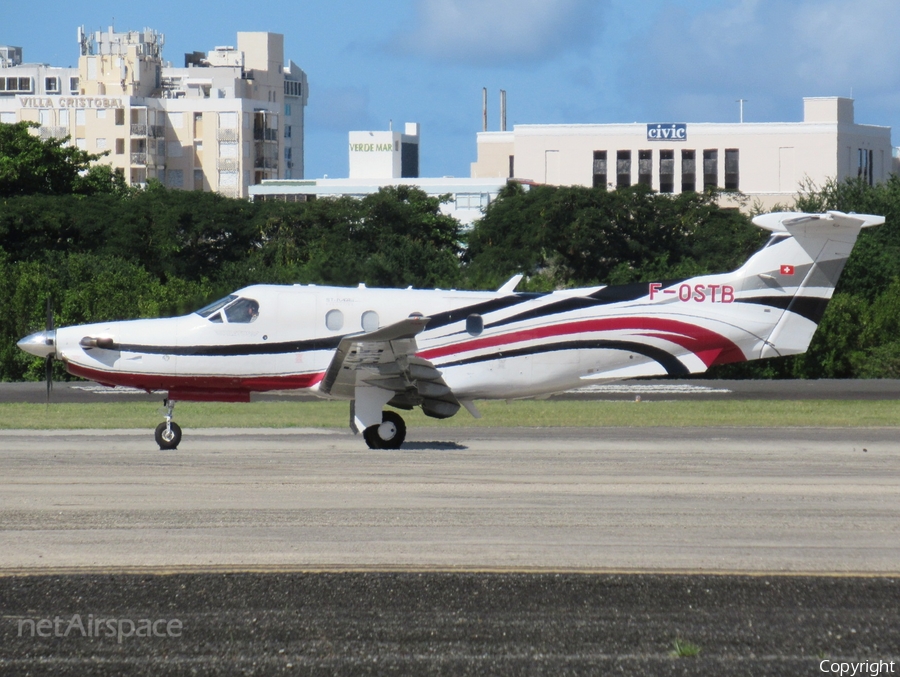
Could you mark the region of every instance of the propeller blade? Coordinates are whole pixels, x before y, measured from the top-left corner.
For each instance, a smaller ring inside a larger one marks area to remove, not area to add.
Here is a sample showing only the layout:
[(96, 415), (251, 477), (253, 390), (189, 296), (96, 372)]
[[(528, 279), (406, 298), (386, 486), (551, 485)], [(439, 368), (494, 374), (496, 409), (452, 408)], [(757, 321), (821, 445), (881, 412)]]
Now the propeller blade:
[(52, 306), (52, 301), (50, 296), (48, 296), (47, 301), (46, 329), (48, 331), (52, 331), (54, 328), (54, 322)]
[(52, 355), (48, 355), (45, 360), (45, 375), (47, 391), (47, 403), (49, 404), (50, 400), (50, 396), (52, 388), (52, 383), (53, 359)]

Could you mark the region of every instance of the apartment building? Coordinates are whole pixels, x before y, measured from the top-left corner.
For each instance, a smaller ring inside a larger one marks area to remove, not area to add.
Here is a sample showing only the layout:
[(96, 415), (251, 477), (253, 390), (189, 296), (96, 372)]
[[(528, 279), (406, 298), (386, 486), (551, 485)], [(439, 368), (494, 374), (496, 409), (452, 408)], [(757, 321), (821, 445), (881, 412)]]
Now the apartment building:
[(231, 197), (247, 197), (249, 186), (267, 179), (303, 178), (304, 109), (309, 96), (306, 75), (294, 62), (283, 63), (283, 35), (264, 32), (238, 32), (236, 46), (219, 46), (210, 51), (185, 54), (183, 67), (174, 67), (162, 59), (164, 36), (151, 29), (118, 33), (112, 30), (78, 34), (80, 54), (77, 69), (24, 63), (20, 47), (0, 46), (0, 122), (34, 121), (40, 124), (39, 134), (44, 138), (69, 136), (76, 146), (92, 153), (108, 153), (99, 162), (109, 163), (133, 185), (141, 185), (153, 178), (172, 188), (215, 191)]

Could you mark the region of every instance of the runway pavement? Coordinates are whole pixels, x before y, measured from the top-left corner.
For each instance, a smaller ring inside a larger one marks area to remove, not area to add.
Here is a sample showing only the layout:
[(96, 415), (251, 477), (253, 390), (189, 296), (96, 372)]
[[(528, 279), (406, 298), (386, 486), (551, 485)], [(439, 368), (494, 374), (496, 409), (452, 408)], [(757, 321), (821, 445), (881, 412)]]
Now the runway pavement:
[(159, 452), (148, 431), (0, 432), (0, 568), (157, 567), (297, 567), (307, 569), (500, 569), (593, 571), (900, 572), (900, 431), (891, 429), (541, 429), (414, 429), (403, 451), (369, 451), (360, 438), (342, 431), (252, 430), (187, 430), (178, 452)]
[[(147, 431), (0, 431), (0, 675), (645, 675), (815, 675), (864, 663), (900, 669), (900, 429), (552, 429), (416, 429), (401, 451), (372, 451), (344, 430), (188, 430), (178, 452), (160, 452)], [(137, 634), (143, 618), (162, 635)]]

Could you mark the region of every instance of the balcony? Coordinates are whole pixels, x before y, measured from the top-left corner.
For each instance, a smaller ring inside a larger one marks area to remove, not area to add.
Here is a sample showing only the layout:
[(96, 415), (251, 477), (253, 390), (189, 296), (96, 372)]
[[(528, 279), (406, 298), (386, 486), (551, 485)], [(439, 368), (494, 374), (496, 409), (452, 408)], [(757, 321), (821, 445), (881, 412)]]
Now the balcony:
[(147, 152), (132, 152), (130, 155), (130, 161), (132, 165), (147, 165)]
[(217, 158), (217, 169), (224, 171), (236, 171), (240, 169), (239, 163), (239, 159), (235, 158)]
[(148, 136), (148, 126), (144, 124), (131, 124), (130, 127), (130, 132), (131, 136), (141, 136), (145, 137)]
[(219, 128), (217, 131), (217, 141), (226, 141), (235, 142), (239, 141), (239, 129)]

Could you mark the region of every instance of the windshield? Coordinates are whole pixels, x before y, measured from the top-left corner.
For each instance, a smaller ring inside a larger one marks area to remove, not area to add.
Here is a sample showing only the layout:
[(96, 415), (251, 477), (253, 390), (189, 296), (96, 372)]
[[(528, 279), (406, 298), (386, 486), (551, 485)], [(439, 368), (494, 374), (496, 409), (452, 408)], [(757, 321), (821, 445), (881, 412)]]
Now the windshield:
[(259, 315), (259, 302), (253, 299), (239, 297), (235, 295), (230, 295), (204, 307), (195, 312), (200, 316), (208, 319), (212, 322), (221, 323), (223, 314), (227, 323), (247, 323), (254, 322)]
[(239, 297), (232, 295), (229, 296), (214, 302), (194, 312), (202, 317), (207, 318)]

